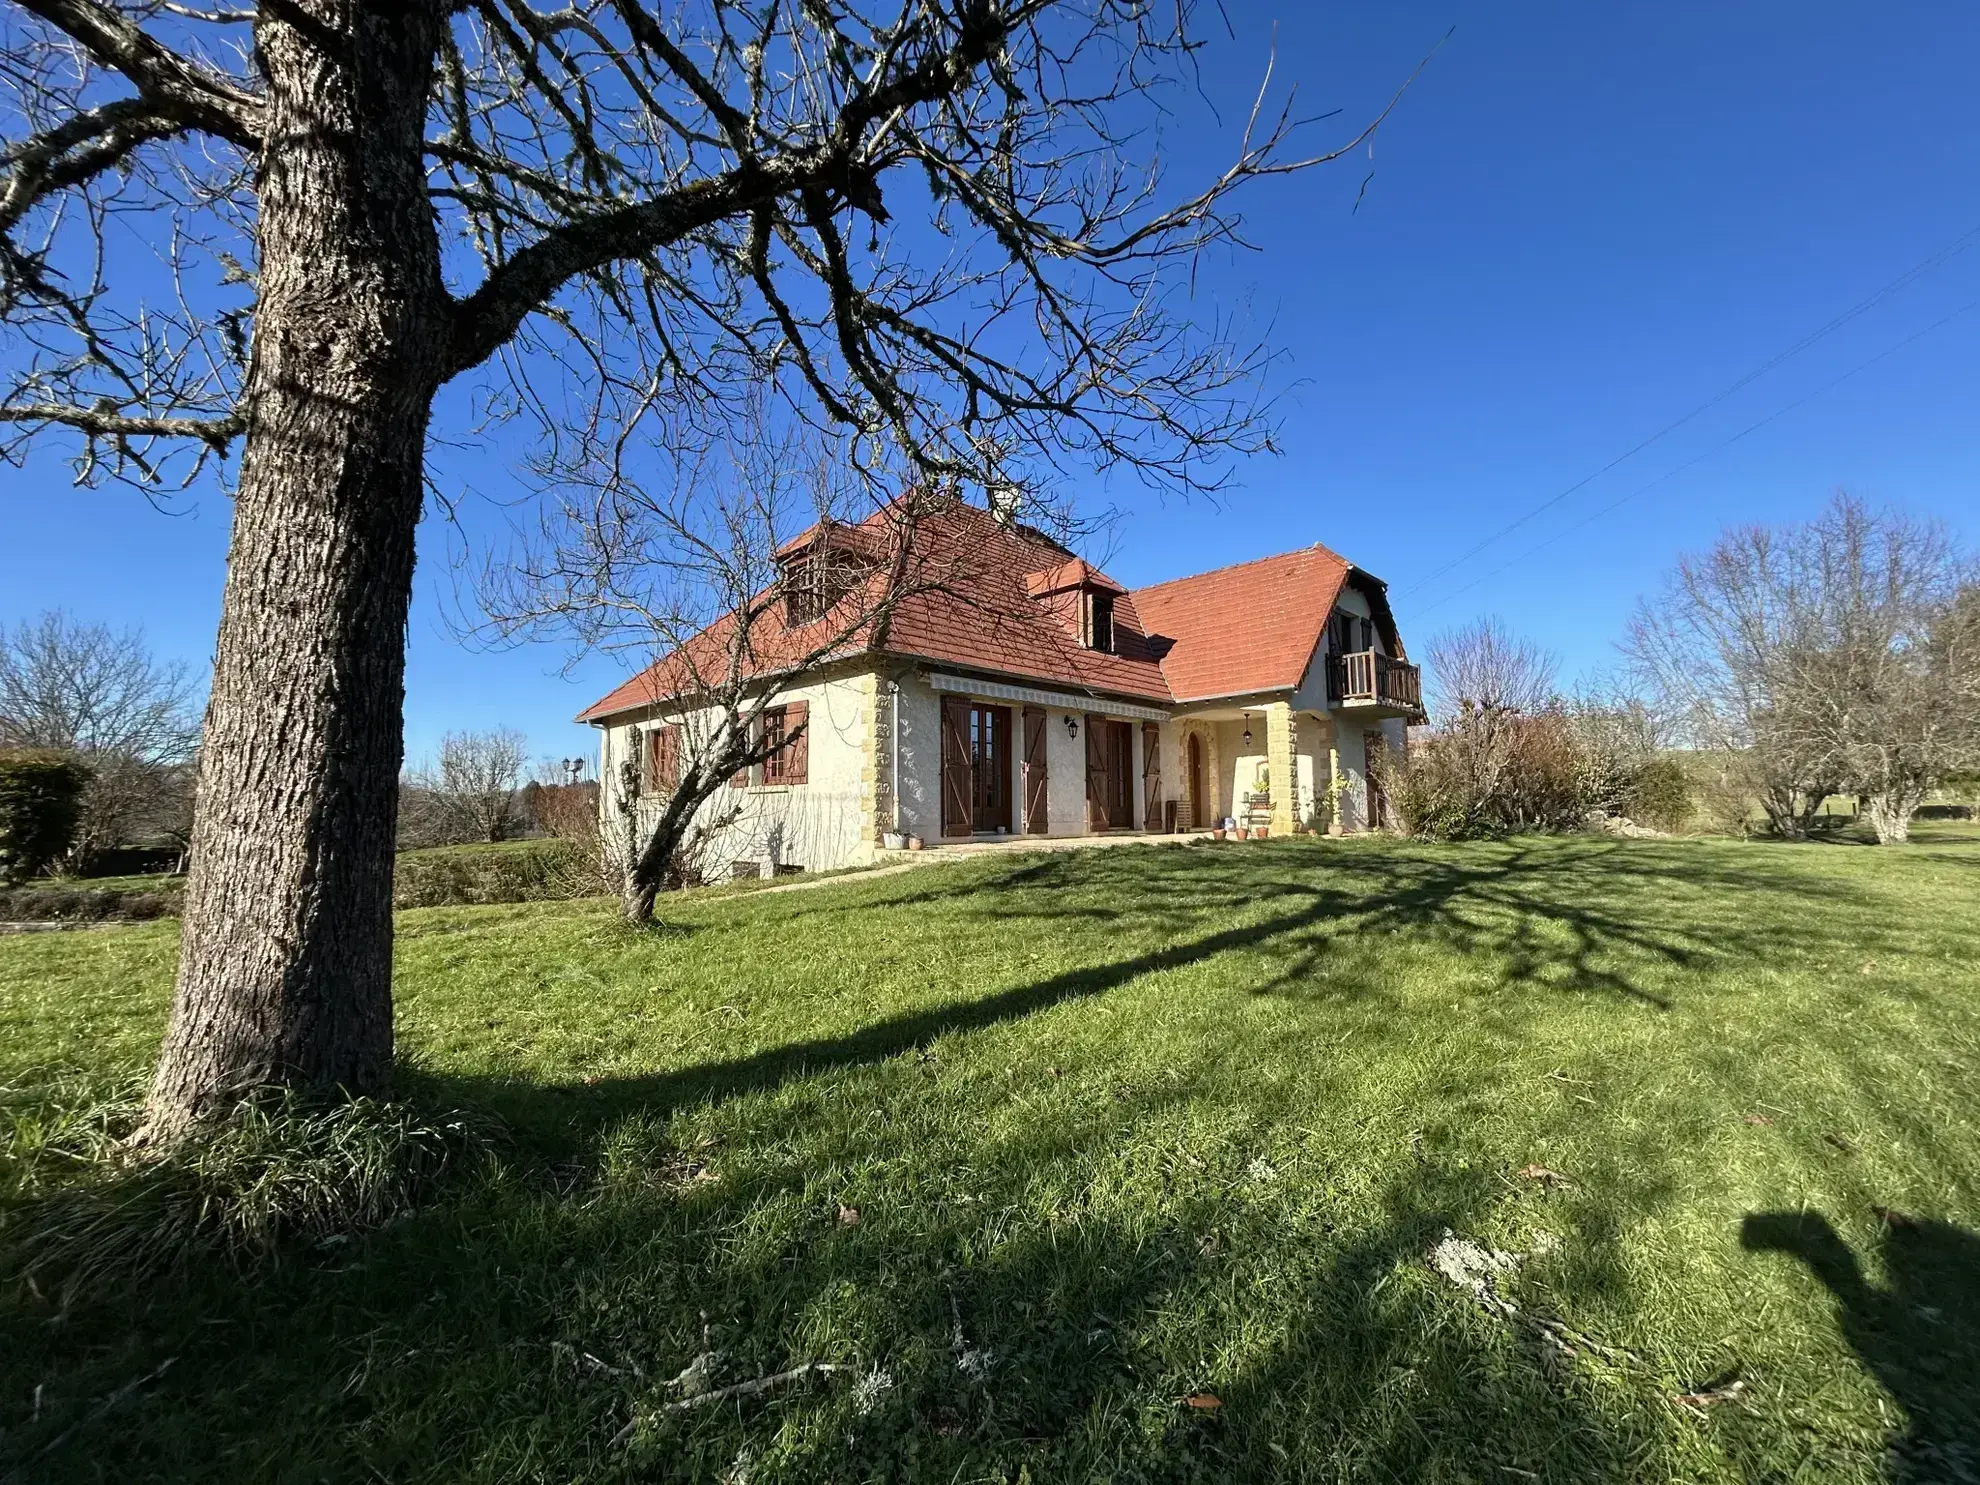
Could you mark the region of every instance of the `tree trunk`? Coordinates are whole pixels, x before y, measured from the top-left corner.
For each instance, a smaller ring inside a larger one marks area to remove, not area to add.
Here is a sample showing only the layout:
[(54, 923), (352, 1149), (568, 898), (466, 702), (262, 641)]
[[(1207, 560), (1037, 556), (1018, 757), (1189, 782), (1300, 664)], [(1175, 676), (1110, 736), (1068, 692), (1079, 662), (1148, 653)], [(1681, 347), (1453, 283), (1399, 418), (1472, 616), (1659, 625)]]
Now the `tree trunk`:
[(389, 1088), (392, 1054), (391, 893), (402, 731), (404, 653), (429, 406), (442, 378), (448, 307), (422, 168), (421, 131), (442, 18), (431, 3), (372, 8), (355, 0), (299, 0), (262, 10), (254, 34), (269, 101), (259, 189), (260, 293), (244, 402), (247, 425), (204, 742), (177, 992), (148, 1107), (148, 1134), (166, 1140), (260, 1085), (373, 1095)]
[(1918, 802), (1908, 791), (1900, 789), (1874, 794), (1868, 797), (1868, 813), (1878, 843), (1882, 845), (1907, 843), (1909, 839), (1909, 827)]

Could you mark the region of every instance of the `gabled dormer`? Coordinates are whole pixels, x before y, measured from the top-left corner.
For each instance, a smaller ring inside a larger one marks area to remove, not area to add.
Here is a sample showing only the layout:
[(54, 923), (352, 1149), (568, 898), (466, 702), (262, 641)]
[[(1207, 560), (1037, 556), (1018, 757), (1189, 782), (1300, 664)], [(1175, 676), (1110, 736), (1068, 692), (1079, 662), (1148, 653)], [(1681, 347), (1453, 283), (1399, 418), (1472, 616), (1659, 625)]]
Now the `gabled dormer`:
[(870, 534), (832, 521), (822, 521), (778, 550), (779, 590), (783, 603), (785, 624), (796, 629), (816, 622), (827, 616), (865, 583), (875, 567)]
[(1117, 651), (1114, 611), (1116, 599), (1126, 594), (1125, 588), (1079, 558), (1025, 575), (1027, 594), (1055, 617), (1082, 648), (1109, 655)]

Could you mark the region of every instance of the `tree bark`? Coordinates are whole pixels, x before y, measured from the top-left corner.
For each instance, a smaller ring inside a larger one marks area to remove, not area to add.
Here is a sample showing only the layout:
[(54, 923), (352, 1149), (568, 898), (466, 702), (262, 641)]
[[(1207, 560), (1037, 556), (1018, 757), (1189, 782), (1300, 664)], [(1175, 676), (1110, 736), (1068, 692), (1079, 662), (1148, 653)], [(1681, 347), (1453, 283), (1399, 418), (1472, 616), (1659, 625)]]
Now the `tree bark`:
[(268, 91), (259, 195), (260, 290), (244, 401), (246, 433), (202, 759), (178, 984), (147, 1113), (150, 1137), (168, 1140), (245, 1092), (275, 1083), (313, 1092), (379, 1093), (389, 1088), (392, 1056), (391, 894), (402, 732), (404, 653), (429, 406), (442, 379), (449, 318), (422, 164), (422, 125), (443, 18), (435, 4), (373, 6), (354, 0), (297, 0), (261, 9), (254, 36)]

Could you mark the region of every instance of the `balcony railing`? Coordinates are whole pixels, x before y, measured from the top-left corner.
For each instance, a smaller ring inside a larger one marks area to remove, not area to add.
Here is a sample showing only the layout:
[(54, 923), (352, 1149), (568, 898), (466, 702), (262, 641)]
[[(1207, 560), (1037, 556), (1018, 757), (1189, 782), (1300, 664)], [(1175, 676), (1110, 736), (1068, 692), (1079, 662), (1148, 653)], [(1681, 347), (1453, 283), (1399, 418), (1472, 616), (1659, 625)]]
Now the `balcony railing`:
[(1421, 712), (1421, 684), (1419, 667), (1393, 659), (1375, 650), (1329, 655), (1328, 670), (1330, 703), (1335, 706), (1374, 706), (1412, 712)]

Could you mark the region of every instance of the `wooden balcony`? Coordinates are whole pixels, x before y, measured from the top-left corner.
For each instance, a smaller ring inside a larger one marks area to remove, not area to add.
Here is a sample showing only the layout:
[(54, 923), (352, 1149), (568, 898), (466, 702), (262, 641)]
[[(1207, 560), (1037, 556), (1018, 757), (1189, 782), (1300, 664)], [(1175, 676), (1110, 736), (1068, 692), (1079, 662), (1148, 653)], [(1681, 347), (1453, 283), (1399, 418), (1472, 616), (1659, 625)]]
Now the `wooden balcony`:
[(1414, 665), (1393, 659), (1377, 651), (1370, 650), (1328, 656), (1328, 688), (1330, 705), (1337, 707), (1376, 707), (1417, 714), (1422, 710), (1420, 668)]

